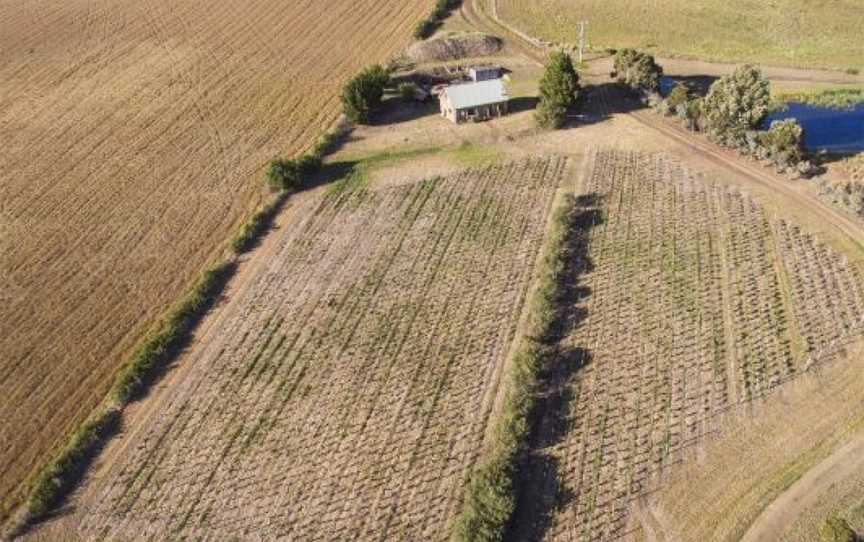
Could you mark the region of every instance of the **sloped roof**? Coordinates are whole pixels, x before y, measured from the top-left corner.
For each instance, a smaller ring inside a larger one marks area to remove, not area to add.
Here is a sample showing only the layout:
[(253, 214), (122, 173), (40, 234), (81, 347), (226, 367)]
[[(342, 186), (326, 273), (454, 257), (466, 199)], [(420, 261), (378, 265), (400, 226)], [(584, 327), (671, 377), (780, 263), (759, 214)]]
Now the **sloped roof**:
[(453, 107), (457, 109), (462, 109), (504, 102), (508, 100), (505, 88), (501, 79), (494, 79), (483, 81), (463, 84), (447, 87), (444, 91), (449, 99)]

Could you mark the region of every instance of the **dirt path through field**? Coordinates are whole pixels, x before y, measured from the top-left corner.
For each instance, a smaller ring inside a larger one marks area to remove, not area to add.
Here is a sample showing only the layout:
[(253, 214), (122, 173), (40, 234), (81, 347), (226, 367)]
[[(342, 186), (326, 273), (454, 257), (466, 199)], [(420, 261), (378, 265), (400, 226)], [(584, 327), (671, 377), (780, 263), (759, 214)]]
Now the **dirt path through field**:
[(820, 498), (834, 485), (864, 470), (864, 433), (859, 433), (856, 437), (807, 472), (767, 507), (753, 523), (742, 539), (742, 542), (756, 542), (780, 540), (787, 527), (793, 524), (796, 518), (811, 506), (819, 502)]

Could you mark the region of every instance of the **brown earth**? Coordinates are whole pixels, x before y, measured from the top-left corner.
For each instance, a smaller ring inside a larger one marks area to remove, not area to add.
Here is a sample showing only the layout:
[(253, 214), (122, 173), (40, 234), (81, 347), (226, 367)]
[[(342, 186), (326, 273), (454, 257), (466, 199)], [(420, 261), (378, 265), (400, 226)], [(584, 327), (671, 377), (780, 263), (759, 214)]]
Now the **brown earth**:
[(329, 0), (223, 2), (147, 0), (38, 2), (34, 0), (0, 4), (0, 187), (0, 397), (0, 521), (23, 497), (28, 479), (104, 396), (124, 355), (165, 307), (179, 296), (248, 212), (263, 198), (261, 168), (274, 155), (293, 155), (305, 148), (337, 118), (339, 83), (364, 65), (388, 59), (407, 45), (414, 23), (429, 10), (426, 1), (353, 2)]

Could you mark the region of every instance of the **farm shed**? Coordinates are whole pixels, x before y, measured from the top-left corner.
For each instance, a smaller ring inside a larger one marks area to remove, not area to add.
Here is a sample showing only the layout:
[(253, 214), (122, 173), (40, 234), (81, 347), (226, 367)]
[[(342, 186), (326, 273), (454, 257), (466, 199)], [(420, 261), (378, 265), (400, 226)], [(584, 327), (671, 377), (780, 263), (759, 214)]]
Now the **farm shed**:
[(508, 112), (508, 95), (501, 79), (494, 79), (485, 81), (449, 86), (442, 91), (439, 97), (440, 101), (441, 115), (455, 123), (471, 120), (478, 121), (504, 115)]
[(477, 82), (501, 78), (501, 68), (497, 66), (487, 65), (480, 66), (474, 66), (469, 69), (469, 76), (472, 81)]

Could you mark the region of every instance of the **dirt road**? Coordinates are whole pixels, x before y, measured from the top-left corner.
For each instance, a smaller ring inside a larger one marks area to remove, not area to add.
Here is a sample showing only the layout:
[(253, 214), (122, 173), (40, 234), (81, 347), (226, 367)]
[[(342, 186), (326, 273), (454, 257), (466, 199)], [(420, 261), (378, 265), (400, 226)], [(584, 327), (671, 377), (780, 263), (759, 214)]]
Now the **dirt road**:
[(754, 522), (742, 539), (742, 542), (755, 542), (779, 540), (788, 526), (807, 509), (818, 502), (832, 486), (864, 470), (864, 432), (849, 442), (806, 473), (766, 508)]

